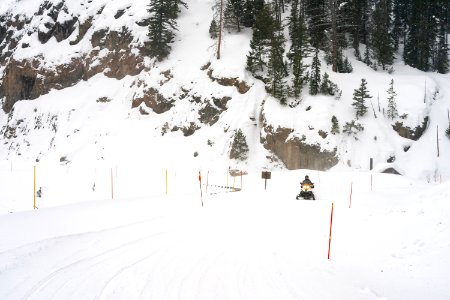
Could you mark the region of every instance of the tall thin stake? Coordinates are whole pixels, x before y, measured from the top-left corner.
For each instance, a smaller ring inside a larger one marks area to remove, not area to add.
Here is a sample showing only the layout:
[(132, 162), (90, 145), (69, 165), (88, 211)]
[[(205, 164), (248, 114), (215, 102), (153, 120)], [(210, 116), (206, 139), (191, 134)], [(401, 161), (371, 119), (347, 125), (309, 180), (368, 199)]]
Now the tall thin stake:
[(113, 200), (114, 198), (114, 194), (113, 179), (113, 168), (111, 168), (111, 196)]
[(217, 56), (218, 61), (220, 59), (220, 55), (221, 43), (222, 35), (223, 17), (223, 0), (220, 0), (220, 7), (219, 24), (219, 30), (218, 41)]
[(34, 206), (33, 206), (35, 210), (36, 208), (36, 166), (34, 166)]
[(330, 222), (330, 230), (329, 237), (328, 254), (328, 259), (330, 259), (331, 242), (332, 234), (332, 227), (333, 217), (334, 207), (334, 203), (332, 203), (331, 217)]
[(437, 139), (437, 157), (441, 156), (440, 155), (439, 148), (439, 135), (438, 124), (437, 126), (437, 137), (436, 135)]

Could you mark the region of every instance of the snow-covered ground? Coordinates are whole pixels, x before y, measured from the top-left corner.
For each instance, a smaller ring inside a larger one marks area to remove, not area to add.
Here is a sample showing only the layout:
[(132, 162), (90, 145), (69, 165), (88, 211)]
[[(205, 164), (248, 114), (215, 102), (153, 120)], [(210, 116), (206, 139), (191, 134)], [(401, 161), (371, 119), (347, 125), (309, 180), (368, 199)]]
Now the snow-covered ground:
[[(362, 172), (322, 172), (303, 170), (273, 173), (265, 191), (260, 172), (234, 178), (219, 170), (202, 170), (202, 199), (197, 170), (167, 170), (167, 186), (165, 170), (147, 174), (118, 169), (113, 171), (114, 200), (111, 193), (110, 173), (105, 171), (105, 187), (97, 186), (98, 200), (64, 205), (73, 194), (84, 200), (92, 198), (92, 191), (77, 191), (76, 184), (62, 184), (42, 191), (42, 198), (37, 199), (38, 210), (8, 213), (3, 206), (0, 218), (0, 299), (292, 299), (449, 299), (450, 257), (450, 182), (425, 184), (402, 176)], [(295, 200), (300, 181), (307, 173), (316, 184), (317, 201)], [(327, 259), (332, 202), (334, 206), (330, 259)], [(32, 191), (22, 198), (24, 209), (33, 205)], [(68, 172), (59, 174), (59, 182), (70, 181)], [(224, 188), (227, 184), (243, 190), (234, 192)]]
[[(342, 98), (305, 95), (297, 108), (284, 108), (266, 94), (263, 84), (244, 70), (251, 36), (250, 28), (239, 33), (225, 33), (221, 60), (215, 59), (214, 41), (209, 38), (208, 29), (213, 14), (211, 0), (190, 0), (178, 19), (179, 29), (169, 58), (136, 76), (115, 80), (100, 74), (63, 90), (53, 90), (35, 100), (17, 102), (11, 115), (0, 111), (0, 125), (12, 128), (1, 137), (0, 152), (0, 299), (330, 299), (450, 299), (450, 140), (444, 135), (450, 107), (450, 75), (421, 72), (396, 61), (393, 74), (374, 70), (355, 60), (351, 51), (347, 52), (354, 69), (352, 74), (333, 74), (322, 60), (322, 73), (327, 72), (343, 91)], [(92, 50), (89, 39), (96, 29), (127, 27), (134, 36), (133, 44), (146, 40), (146, 30), (135, 22), (147, 18), (146, 3), (132, 0), (66, 1), (70, 11), (82, 21), (93, 15), (92, 26), (81, 43), (71, 46), (69, 41), (78, 35), (58, 43), (53, 39), (43, 46), (33, 29), (43, 20), (38, 15), (23, 29), (35, 33), (23, 37), (30, 47), (18, 47), (13, 58), (24, 59), (41, 55), (50, 69)], [(270, 125), (294, 128), (293, 135), (330, 151), (337, 147), (340, 163), (329, 172), (300, 170), (285, 171), (260, 144), (262, 130), (259, 120), (262, 109)], [(154, 87), (165, 97), (180, 95), (183, 88), (202, 99), (200, 104), (181, 99), (167, 113), (143, 115), (130, 106), (141, 83)], [(341, 127), (356, 116), (351, 105), (353, 90), (359, 87), (361, 78), (367, 79), (373, 106), (368, 103), (369, 113), (359, 120), (366, 128), (356, 138), (343, 135), (321, 137), (317, 131), (330, 132), (332, 115), (337, 116)], [(418, 142), (401, 138), (381, 112), (387, 104), (387, 91), (391, 78), (395, 81), (399, 114), (409, 114), (403, 122), (412, 128), (421, 123), (426, 115), (430, 118), (429, 126)], [(213, 98), (230, 97), (227, 108), (213, 126), (200, 124), (198, 110)], [(248, 162), (237, 162), (227, 157), (234, 130), (241, 128), (245, 132), (250, 150)], [(33, 16), (41, 2), (8, 0), (0, 2), (0, 12)], [(211, 81), (203, 67), (209, 61), (213, 76), (235, 78), (245, 81), (252, 89), (241, 95), (234, 86), (223, 86)], [(316, 185), (317, 201), (295, 201), (300, 180), (308, 173)], [(397, 158), (394, 166), (406, 176), (369, 173), (369, 157), (374, 158), (376, 169), (381, 169), (390, 156)], [(161, 135), (165, 124), (181, 127), (192, 122), (201, 127), (188, 138), (179, 130)], [(331, 257), (327, 260), (332, 202), (334, 206)], [(260, 172), (263, 168), (274, 171), (265, 191)], [(228, 168), (249, 172), (241, 178), (229, 176)], [(174, 76), (160, 87), (161, 73), (168, 70)], [(38, 194), (37, 210), (33, 210), (35, 181)], [(119, 9), (127, 9), (122, 18), (113, 18)], [(199, 170), (202, 176), (202, 200), (198, 180)], [(437, 158), (436, 137), (441, 147)], [(233, 187), (243, 190), (231, 193)], [(96, 15), (103, 5), (103, 14)]]

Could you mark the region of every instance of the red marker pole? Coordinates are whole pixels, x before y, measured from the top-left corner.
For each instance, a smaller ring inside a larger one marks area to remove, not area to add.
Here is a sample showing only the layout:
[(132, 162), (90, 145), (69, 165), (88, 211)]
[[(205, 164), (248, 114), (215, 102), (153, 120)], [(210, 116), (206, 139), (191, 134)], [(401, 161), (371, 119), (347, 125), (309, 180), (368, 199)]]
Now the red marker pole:
[(202, 192), (201, 181), (201, 174), (199, 170), (199, 175), (198, 180), (199, 178), (199, 183), (201, 195), (201, 200), (202, 206), (203, 208)]
[(334, 203), (332, 203), (331, 217), (330, 222), (330, 230), (329, 237), (328, 254), (328, 259), (330, 259), (331, 240), (332, 236), (332, 227), (333, 215), (334, 207)]

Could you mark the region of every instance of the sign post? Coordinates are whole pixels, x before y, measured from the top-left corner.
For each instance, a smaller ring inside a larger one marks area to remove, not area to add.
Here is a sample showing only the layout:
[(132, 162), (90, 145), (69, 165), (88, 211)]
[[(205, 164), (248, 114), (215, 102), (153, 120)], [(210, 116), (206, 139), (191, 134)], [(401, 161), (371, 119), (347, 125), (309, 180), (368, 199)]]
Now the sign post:
[(267, 183), (267, 179), (271, 179), (271, 172), (267, 171), (263, 171), (262, 174), (262, 179), (265, 179), (265, 189), (266, 191)]

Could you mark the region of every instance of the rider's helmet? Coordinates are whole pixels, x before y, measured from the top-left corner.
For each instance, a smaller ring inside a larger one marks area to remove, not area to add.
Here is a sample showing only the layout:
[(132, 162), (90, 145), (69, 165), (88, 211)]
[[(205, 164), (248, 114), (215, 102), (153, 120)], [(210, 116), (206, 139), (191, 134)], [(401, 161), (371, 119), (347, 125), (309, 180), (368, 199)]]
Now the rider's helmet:
[(310, 178), (309, 177), (307, 174), (305, 177), (305, 180)]

